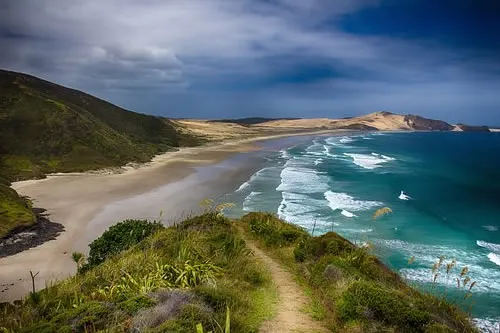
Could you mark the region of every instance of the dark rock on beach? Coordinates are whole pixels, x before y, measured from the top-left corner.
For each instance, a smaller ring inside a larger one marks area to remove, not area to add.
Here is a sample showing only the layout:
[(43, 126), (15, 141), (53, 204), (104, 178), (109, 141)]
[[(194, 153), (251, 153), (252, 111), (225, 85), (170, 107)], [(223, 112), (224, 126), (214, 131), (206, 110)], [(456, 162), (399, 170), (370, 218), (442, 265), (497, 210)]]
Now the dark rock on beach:
[(63, 225), (49, 220), (46, 214), (44, 214), (45, 210), (40, 208), (34, 208), (33, 210), (36, 215), (37, 220), (36, 223), (30, 226), (16, 228), (0, 239), (0, 258), (12, 255), (40, 245), (48, 241), (56, 239), (59, 234), (65, 230)]

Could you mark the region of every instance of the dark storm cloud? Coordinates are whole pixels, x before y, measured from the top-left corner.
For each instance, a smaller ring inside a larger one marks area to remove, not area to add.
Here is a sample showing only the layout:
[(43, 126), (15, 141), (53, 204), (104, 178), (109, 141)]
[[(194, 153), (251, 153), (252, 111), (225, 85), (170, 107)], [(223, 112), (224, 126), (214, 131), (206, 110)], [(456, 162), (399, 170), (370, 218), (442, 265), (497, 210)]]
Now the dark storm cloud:
[[(461, 1), (447, 4), (449, 14), (435, 2), (358, 0), (353, 1), (291, 0), (194, 0), (146, 1), (118, 0), (99, 1), (33, 0), (4, 1), (0, 5), (0, 67), (26, 72), (77, 88), (83, 89), (119, 104), (145, 113), (158, 113), (172, 116), (235, 117), (248, 115), (287, 116), (342, 116), (387, 109), (402, 113), (413, 112), (447, 119), (451, 121), (492, 122), (498, 118), (499, 63), (495, 55), (495, 46), (491, 41), (497, 27), (488, 6), (476, 10), (489, 15), (483, 27), (476, 18), (478, 13), (468, 9), (471, 15), (461, 9), (465, 2)], [(468, 31), (476, 37), (482, 31), (490, 36), (473, 43)], [(459, 17), (461, 30), (450, 29)]]

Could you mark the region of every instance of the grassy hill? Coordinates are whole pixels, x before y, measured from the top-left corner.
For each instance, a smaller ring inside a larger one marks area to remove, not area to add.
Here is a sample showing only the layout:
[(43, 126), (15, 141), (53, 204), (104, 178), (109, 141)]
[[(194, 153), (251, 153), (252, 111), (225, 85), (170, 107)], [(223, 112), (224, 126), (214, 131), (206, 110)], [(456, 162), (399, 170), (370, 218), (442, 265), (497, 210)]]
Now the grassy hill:
[(179, 133), (174, 125), (167, 119), (128, 111), (82, 92), (64, 87), (29, 75), (0, 70), (0, 174), (11, 180), (39, 177), (47, 173), (77, 171), (122, 165), (130, 161), (146, 162), (154, 155), (182, 145), (196, 145), (199, 141), (193, 137)]
[[(90, 255), (87, 262), (78, 255), (73, 256), (79, 268), (77, 275), (35, 293), (15, 305), (3, 305), (0, 318), (0, 331), (13, 332), (205, 332), (249, 332), (257, 332), (266, 320), (271, 319), (277, 325), (294, 324), (294, 316), (281, 317), (277, 314), (284, 305), (277, 285), (296, 285), (298, 292), (307, 295), (306, 309), (296, 309), (296, 316), (307, 316), (324, 331), (345, 332), (476, 332), (465, 313), (443, 299), (419, 292), (406, 284), (400, 277), (385, 266), (365, 248), (359, 248), (333, 232), (315, 238), (301, 228), (278, 219), (270, 213), (251, 213), (237, 220), (229, 220), (215, 210), (187, 220), (175, 226), (164, 228), (159, 225), (147, 225), (145, 221), (128, 221), (112, 227), (102, 236), (91, 244)], [(280, 271), (289, 270), (294, 276), (277, 275), (270, 270), (277, 267)], [(305, 333), (311, 331), (311, 327), (301, 327)], [(261, 254), (249, 249), (258, 246)]]
[(24, 226), (34, 223), (35, 219), (26, 200), (18, 196), (16, 192), (9, 188), (9, 181), (43, 177), (46, 173), (81, 171), (123, 165), (129, 162), (146, 162), (159, 153), (181, 146), (200, 144), (200, 139), (179, 132), (176, 126), (165, 118), (131, 112), (82, 92), (64, 87), (26, 74), (0, 70), (0, 179), (0, 225), (0, 238), (17, 226)]
[(0, 237), (4, 236), (10, 231), (16, 227), (29, 226), (36, 222), (36, 218), (31, 208), (31, 203), (26, 199), (19, 196), (16, 191), (11, 188), (9, 182), (0, 176)]

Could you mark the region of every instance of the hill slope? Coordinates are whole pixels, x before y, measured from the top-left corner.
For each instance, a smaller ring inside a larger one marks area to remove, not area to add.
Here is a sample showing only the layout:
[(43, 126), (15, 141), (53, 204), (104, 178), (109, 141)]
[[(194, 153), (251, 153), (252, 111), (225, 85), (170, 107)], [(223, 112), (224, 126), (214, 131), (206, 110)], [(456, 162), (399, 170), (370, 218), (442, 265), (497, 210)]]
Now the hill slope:
[(151, 159), (154, 155), (182, 145), (196, 145), (200, 140), (190, 135), (181, 133), (175, 124), (164, 118), (135, 113), (121, 108), (82, 92), (64, 87), (26, 74), (0, 70), (0, 239), (16, 227), (28, 226), (35, 223), (35, 218), (28, 201), (18, 196), (16, 192), (9, 187), (9, 181), (41, 177), (47, 173), (80, 171), (122, 165), (132, 161), (145, 162)]
[(349, 118), (339, 119), (319, 118), (313, 119), (279, 120), (258, 124), (263, 127), (314, 128), (343, 129), (364, 130), (435, 130), (446, 131), (451, 130), (455, 127), (443, 121), (429, 119), (414, 115), (401, 115), (388, 112), (376, 112), (367, 115)]
[(156, 154), (177, 146), (196, 144), (196, 139), (179, 133), (174, 125), (168, 119), (131, 112), (79, 91), (63, 87), (29, 75), (0, 70), (0, 173), (11, 180), (35, 177), (52, 172), (78, 171), (120, 165), (130, 161), (145, 162)]
[[(204, 327), (203, 331), (243, 333), (258, 332), (422, 332), (476, 332), (465, 313), (443, 299), (417, 291), (384, 265), (365, 248), (360, 248), (333, 232), (315, 238), (301, 228), (278, 219), (272, 214), (250, 213), (240, 219), (231, 221), (215, 210), (166, 228), (147, 224), (143, 221), (130, 220), (112, 227), (92, 244), (87, 262), (76, 256), (78, 274), (32, 294), (17, 305), (1, 304), (0, 329), (10, 332), (199, 332)], [(103, 259), (93, 265), (94, 258)]]

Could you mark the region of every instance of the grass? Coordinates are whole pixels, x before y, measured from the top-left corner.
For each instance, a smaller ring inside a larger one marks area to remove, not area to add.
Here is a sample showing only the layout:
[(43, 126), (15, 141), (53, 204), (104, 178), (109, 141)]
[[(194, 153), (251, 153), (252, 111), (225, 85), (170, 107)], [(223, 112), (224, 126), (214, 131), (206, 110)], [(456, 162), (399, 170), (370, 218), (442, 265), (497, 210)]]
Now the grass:
[(32, 225), (36, 220), (35, 216), (32, 210), (30, 201), (19, 196), (16, 191), (10, 188), (7, 182), (2, 183), (0, 180), (0, 238), (6, 235), (13, 229), (20, 227)]
[[(277, 290), (268, 271), (250, 252), (243, 239), (252, 238), (260, 247), (293, 273), (296, 280), (311, 300), (304, 310), (334, 332), (476, 332), (469, 319), (456, 305), (427, 293), (417, 291), (384, 265), (366, 248), (359, 247), (332, 232), (314, 238), (301, 228), (280, 220), (271, 213), (251, 213), (233, 222), (214, 209), (172, 227), (158, 229), (152, 224), (153, 234), (139, 238), (131, 237), (117, 240), (118, 247), (114, 245), (107, 249), (104, 261), (87, 267), (75, 276), (52, 285), (30, 296), (17, 305), (4, 305), (0, 310), (0, 332), (95, 332), (99, 331), (120, 332), (130, 331), (153, 332), (225, 332), (229, 322), (231, 332), (257, 332), (262, 323), (275, 315), (278, 302)], [(110, 230), (106, 237), (129, 234), (123, 227), (144, 228), (144, 221), (130, 221)], [(73, 260), (80, 265), (84, 265), (81, 254), (76, 253)], [(443, 262), (442, 266), (449, 270), (451, 266)]]
[(369, 248), (359, 247), (335, 233), (331, 232), (314, 238), (303, 230), (294, 225), (289, 224), (268, 213), (250, 213), (241, 218), (241, 227), (269, 253), (290, 270), (311, 300), (307, 310), (314, 318), (322, 321), (324, 325), (333, 331), (374, 332), (384, 331), (393, 332), (476, 332), (466, 314), (459, 309), (457, 305), (427, 293), (422, 293), (406, 284), (399, 276), (384, 265), (376, 257), (371, 254)]
[[(228, 307), (230, 311), (231, 332), (257, 332), (261, 323), (273, 315), (277, 301), (276, 290), (267, 271), (260, 265), (249, 251), (232, 222), (219, 214), (209, 213), (191, 218), (176, 226), (159, 230), (127, 250), (109, 257), (105, 261), (74, 276), (50, 286), (25, 299), (21, 305), (0, 307), (0, 331), (13, 332), (92, 332), (100, 330), (118, 332), (128, 331), (136, 327), (148, 332), (196, 332), (196, 325), (201, 324), (205, 331), (224, 332)], [(81, 261), (80, 255), (75, 255), (77, 260)]]

